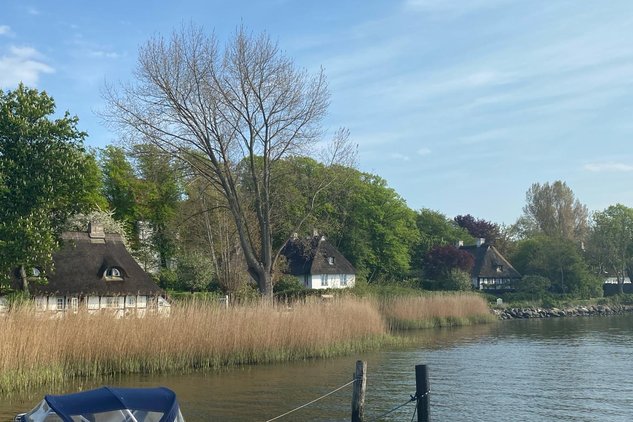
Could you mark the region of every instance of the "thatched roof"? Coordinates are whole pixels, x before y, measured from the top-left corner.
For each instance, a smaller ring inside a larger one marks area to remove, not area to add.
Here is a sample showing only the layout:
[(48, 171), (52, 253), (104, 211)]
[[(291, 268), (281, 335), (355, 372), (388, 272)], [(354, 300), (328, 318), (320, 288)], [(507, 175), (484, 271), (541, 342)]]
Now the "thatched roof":
[[(42, 284), (35, 282), (30, 283), (30, 293), (34, 295), (95, 295), (104, 296), (127, 295), (159, 295), (164, 293), (133, 258), (124, 246), (121, 236), (117, 234), (105, 234), (96, 239), (87, 233), (79, 232), (67, 232), (62, 235), (62, 248), (53, 254), (54, 270), (47, 278), (47, 282)], [(118, 279), (106, 279), (106, 270), (113, 267), (118, 269), (122, 277)]]
[(469, 252), (475, 259), (475, 263), (472, 270), (472, 277), (499, 278), (521, 278), (521, 274), (497, 251), (495, 247), (491, 245), (484, 244), (480, 246), (473, 245), (471, 246), (461, 246), (460, 249)]
[(355, 270), (351, 263), (330, 243), (324, 238), (320, 236), (316, 236), (306, 239), (290, 239), (282, 251), (282, 254), (286, 257), (288, 264), (288, 272), (293, 275), (318, 274), (355, 274)]

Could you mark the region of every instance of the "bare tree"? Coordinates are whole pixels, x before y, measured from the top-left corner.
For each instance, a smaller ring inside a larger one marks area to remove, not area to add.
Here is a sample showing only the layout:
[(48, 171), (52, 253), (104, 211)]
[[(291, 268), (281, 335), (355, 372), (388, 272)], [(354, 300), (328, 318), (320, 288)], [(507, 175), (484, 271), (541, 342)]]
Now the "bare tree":
[[(323, 70), (313, 76), (293, 64), (265, 34), (254, 36), (241, 27), (222, 50), (214, 35), (207, 36), (201, 28), (191, 25), (173, 33), (169, 38), (158, 36), (150, 40), (140, 49), (138, 66), (135, 73), (135, 82), (118, 88), (106, 87), (105, 96), (110, 106), (104, 118), (135, 138), (152, 143), (176, 157), (185, 161), (215, 186), (225, 199), (235, 224), (249, 274), (257, 283), (262, 295), (272, 295), (272, 272), (281, 247), (273, 249), (271, 217), (271, 182), (275, 162), (291, 155), (308, 154), (321, 137), (320, 124), (328, 108), (329, 96)], [(249, 224), (250, 216), (254, 216), (255, 224)], [(248, 189), (241, 188), (248, 183)]]

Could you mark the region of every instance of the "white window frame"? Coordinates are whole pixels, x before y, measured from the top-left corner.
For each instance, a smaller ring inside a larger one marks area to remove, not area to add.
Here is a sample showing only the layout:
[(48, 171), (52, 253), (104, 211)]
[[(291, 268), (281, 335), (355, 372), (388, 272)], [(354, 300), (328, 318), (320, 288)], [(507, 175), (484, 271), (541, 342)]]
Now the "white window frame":
[(56, 297), (56, 310), (61, 311), (65, 310), (66, 300), (65, 302), (65, 297)]
[(122, 273), (120, 269), (116, 267), (110, 267), (106, 269), (105, 274), (105, 278), (109, 280), (120, 280), (124, 277), (122, 277)]
[(321, 277), (321, 287), (329, 287), (329, 283), (328, 276), (327, 274), (322, 274)]

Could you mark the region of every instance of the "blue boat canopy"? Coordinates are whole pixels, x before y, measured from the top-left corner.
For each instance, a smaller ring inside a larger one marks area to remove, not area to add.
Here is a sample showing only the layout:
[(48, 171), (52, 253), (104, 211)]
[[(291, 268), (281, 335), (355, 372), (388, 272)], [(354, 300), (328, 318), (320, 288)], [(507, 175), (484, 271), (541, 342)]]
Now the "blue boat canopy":
[(63, 395), (46, 395), (43, 401), (32, 411), (22, 416), (22, 421), (29, 422), (46, 422), (60, 419), (65, 422), (107, 421), (112, 422), (125, 421), (148, 422), (184, 422), (179, 407), (175, 393), (166, 387), (148, 388), (128, 388), (102, 387), (97, 389), (88, 391)]

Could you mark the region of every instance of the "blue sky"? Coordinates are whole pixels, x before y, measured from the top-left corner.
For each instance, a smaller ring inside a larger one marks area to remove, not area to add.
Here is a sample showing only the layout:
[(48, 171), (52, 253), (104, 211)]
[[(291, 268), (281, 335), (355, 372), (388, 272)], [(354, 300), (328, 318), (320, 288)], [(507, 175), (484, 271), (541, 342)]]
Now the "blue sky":
[(240, 1), (109, 1), (105, 2), (0, 0), (0, 89), (13, 89), (19, 81), (46, 91), (56, 99), (58, 109), (80, 116), (80, 127), (89, 133), (88, 146), (101, 147), (117, 140), (93, 112), (103, 107), (101, 92), (104, 83), (131, 80), (139, 46), (155, 34), (167, 34), (184, 23), (193, 22), (225, 39), (242, 23), (255, 32), (266, 31), (299, 66), (315, 72), (324, 67), (332, 95), (326, 127), (332, 132), (341, 125), (350, 129), (353, 141), (359, 145), (359, 169), (383, 176), (413, 209), (432, 208), (452, 217), (467, 213), (499, 223), (512, 224), (521, 213), (530, 184), (564, 180), (592, 212), (616, 203), (633, 205), (633, 1), (503, 0), (301, 1), (284, 0)]

